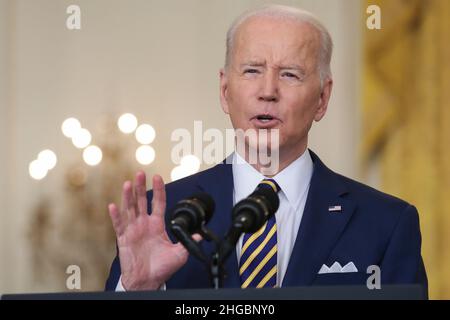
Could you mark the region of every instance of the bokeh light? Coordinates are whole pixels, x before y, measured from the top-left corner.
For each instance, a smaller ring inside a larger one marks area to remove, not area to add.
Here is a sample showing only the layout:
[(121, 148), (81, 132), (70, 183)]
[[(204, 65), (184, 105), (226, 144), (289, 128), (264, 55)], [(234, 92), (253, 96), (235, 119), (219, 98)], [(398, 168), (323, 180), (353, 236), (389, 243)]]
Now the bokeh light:
[(63, 133), (66, 137), (70, 138), (74, 137), (81, 128), (81, 125), (78, 119), (71, 117), (72, 118), (67, 118), (62, 124), (61, 129)]
[(129, 113), (124, 113), (126, 114), (121, 115), (118, 120), (118, 126), (121, 131), (126, 134), (132, 133), (136, 128), (138, 123), (137, 119), (133, 114)]
[(90, 133), (87, 129), (81, 128), (72, 138), (72, 142), (75, 147), (82, 149), (88, 146), (91, 142), (92, 137)]
[(171, 180), (173, 181), (178, 180), (182, 178), (186, 177), (190, 175), (189, 171), (184, 167), (180, 166), (176, 166), (178, 167), (173, 168), (171, 172)]
[(44, 178), (47, 174), (48, 171), (45, 165), (45, 164), (38, 160), (33, 160), (29, 165), (29, 173), (32, 178), (36, 180), (40, 180)]
[(190, 174), (193, 174), (198, 172), (200, 168), (200, 160), (194, 155), (185, 155), (187, 156), (183, 156), (180, 162), (180, 166), (186, 169), (186, 171), (190, 172)]
[(101, 149), (94, 145), (92, 145), (88, 147), (83, 151), (83, 159), (85, 163), (91, 166), (95, 166), (99, 164), (102, 160), (103, 155)]
[(38, 154), (38, 161), (40, 162), (49, 170), (53, 169), (56, 165), (57, 161), (57, 157), (55, 153), (51, 150), (47, 149), (42, 151)]
[(154, 161), (155, 157), (155, 153), (154, 149), (150, 146), (146, 145), (141, 145), (143, 146), (138, 147), (136, 151), (136, 159), (140, 164), (144, 165), (148, 165), (152, 163)]
[(147, 124), (141, 124), (136, 130), (135, 135), (138, 142), (142, 144), (150, 144), (155, 138), (155, 131), (153, 127), (151, 125)]

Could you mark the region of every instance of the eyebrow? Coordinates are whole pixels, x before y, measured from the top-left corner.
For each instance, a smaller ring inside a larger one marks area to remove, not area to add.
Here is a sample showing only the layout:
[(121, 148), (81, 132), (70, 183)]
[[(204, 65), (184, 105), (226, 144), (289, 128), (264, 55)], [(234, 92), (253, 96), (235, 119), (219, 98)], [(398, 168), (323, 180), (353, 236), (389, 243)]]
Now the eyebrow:
[(257, 61), (247, 61), (247, 62), (240, 64), (240, 67), (252, 66), (255, 67), (265, 66), (266, 64), (265, 62)]
[(301, 66), (296, 64), (291, 64), (293, 65), (284, 65), (286, 66), (280, 65), (279, 68), (282, 69), (294, 69), (302, 71), (304, 71), (304, 67)]
[[(297, 64), (290, 64), (288, 65), (278, 65), (277, 67), (282, 70), (290, 69), (291, 70), (297, 70), (303, 73), (305, 73), (305, 68)], [(242, 63), (240, 66), (241, 68), (250, 66), (251, 67), (261, 67), (266, 66), (266, 63), (265, 62), (257, 61), (247, 61), (249, 62)]]

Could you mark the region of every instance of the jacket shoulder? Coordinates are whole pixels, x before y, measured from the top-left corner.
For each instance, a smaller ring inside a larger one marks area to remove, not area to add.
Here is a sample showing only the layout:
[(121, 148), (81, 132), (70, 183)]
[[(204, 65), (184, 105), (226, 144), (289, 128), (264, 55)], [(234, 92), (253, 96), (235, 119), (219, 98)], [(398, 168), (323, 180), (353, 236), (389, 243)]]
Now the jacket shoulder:
[(345, 185), (348, 192), (348, 197), (355, 202), (360, 212), (364, 212), (375, 216), (379, 220), (387, 220), (395, 223), (400, 219), (401, 215), (410, 215), (410, 218), (415, 218), (418, 214), (416, 208), (408, 202), (393, 195), (381, 191), (360, 182), (336, 173), (335, 174), (338, 179)]
[[(216, 176), (219, 169), (222, 164), (218, 164), (218, 165), (183, 178), (177, 180), (169, 183), (165, 184), (166, 195), (168, 204), (175, 202), (191, 195), (197, 192), (207, 191), (202, 189), (202, 185), (210, 180), (214, 180), (215, 176)], [(151, 189), (147, 191), (147, 197), (149, 202), (151, 201), (153, 194), (153, 190)]]

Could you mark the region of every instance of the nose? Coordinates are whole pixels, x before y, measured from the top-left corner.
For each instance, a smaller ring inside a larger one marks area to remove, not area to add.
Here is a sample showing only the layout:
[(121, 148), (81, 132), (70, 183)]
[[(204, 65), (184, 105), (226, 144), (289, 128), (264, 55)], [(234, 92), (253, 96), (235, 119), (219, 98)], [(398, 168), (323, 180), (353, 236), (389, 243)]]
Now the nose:
[(265, 76), (261, 78), (262, 83), (261, 84), (261, 88), (259, 96), (258, 100), (262, 101), (269, 102), (276, 102), (279, 100), (279, 96), (278, 77), (275, 71), (270, 69), (263, 75)]

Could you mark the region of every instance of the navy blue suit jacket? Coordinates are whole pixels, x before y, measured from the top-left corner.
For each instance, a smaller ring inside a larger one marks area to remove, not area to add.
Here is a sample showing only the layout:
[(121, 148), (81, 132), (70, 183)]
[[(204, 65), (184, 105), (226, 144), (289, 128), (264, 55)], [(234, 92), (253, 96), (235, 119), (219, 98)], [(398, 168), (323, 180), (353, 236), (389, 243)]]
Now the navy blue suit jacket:
[[(338, 285), (357, 284), (365, 285), (370, 274), (366, 273), (368, 265), (378, 265), (381, 270), (381, 284), (405, 284), (420, 283), (427, 291), (427, 278), (421, 254), (421, 238), (418, 213), (415, 207), (399, 199), (342, 176), (328, 169), (314, 153), (310, 151), (314, 166), (310, 187), (301, 223), (282, 286)], [(231, 223), (231, 211), (233, 203), (233, 177), (231, 164), (219, 164), (212, 168), (166, 185), (167, 201), (167, 213), (180, 200), (200, 191), (209, 193), (215, 201), (216, 209), (213, 217), (207, 226), (218, 235), (223, 237)], [(167, 288), (210, 288), (210, 283), (205, 268), (195, 257), (189, 257), (188, 261), (167, 283)], [(226, 263), (227, 277), (224, 282), (224, 287), (240, 287), (237, 258), (234, 252)], [(341, 273), (317, 274), (324, 263), (329, 267), (336, 261), (343, 266), (352, 261), (359, 271), (354, 273)], [(106, 284), (106, 290), (115, 290), (121, 272), (119, 260), (117, 256), (112, 263), (110, 274)], [(214, 248), (211, 243), (202, 240), (202, 247), (209, 256)], [(341, 205), (341, 212), (329, 212), (328, 207)], [(152, 192), (147, 193), (150, 213)]]

